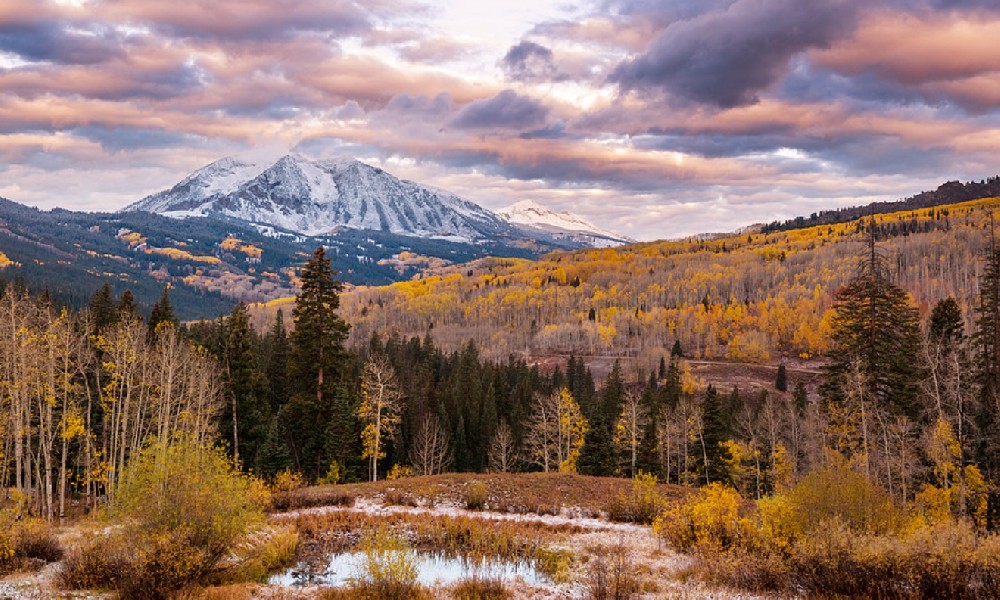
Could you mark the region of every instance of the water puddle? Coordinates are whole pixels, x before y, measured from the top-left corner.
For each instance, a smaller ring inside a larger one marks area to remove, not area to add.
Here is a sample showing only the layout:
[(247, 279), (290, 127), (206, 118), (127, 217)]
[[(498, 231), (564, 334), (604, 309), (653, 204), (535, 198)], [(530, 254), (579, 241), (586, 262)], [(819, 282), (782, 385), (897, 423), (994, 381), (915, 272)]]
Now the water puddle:
[[(531, 585), (545, 585), (549, 580), (536, 570), (530, 562), (524, 561), (515, 562), (488, 560), (476, 560), (421, 553), (416, 553), (415, 560), (419, 583), (426, 586), (449, 585), (468, 578), (498, 579), (508, 582), (519, 578)], [(364, 554), (357, 552), (332, 553), (326, 565), (301, 563), (281, 573), (272, 576), (268, 583), (275, 586), (292, 587), (311, 585), (342, 586), (363, 575)]]

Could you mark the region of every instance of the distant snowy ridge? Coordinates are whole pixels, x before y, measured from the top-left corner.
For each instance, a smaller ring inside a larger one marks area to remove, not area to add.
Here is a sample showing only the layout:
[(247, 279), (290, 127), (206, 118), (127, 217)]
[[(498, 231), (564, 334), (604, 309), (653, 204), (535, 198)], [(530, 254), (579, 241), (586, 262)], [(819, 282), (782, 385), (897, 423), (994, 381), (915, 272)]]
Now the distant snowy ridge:
[(568, 212), (555, 212), (531, 200), (523, 200), (497, 211), (498, 216), (515, 226), (540, 230), (553, 235), (569, 237), (587, 245), (598, 247), (616, 246), (634, 242), (630, 238), (599, 228), (583, 218)]
[(260, 225), (268, 225), (310, 236), (331, 234), (340, 228), (380, 230), (396, 234), (473, 241), (519, 235), (517, 229), (490, 211), (446, 191), (429, 188), (410, 181), (401, 180), (380, 169), (352, 159), (338, 159), (313, 161), (297, 155), (287, 155), (272, 163), (249, 162), (228, 156), (196, 171), (171, 188), (149, 196), (121, 210), (126, 211), (147, 211), (171, 217), (208, 216), (230, 218)]

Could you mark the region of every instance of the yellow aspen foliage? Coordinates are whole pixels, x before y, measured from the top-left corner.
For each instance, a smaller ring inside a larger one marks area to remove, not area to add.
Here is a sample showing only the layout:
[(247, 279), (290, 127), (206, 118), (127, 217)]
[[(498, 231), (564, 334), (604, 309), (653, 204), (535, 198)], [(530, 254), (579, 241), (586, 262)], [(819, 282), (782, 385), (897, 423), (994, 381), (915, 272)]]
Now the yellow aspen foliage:
[(681, 360), (679, 364), (680, 374), (680, 384), (682, 393), (688, 395), (693, 395), (700, 389), (704, 388), (705, 384), (703, 380), (693, 375), (691, 369), (690, 365), (686, 360)]
[(794, 464), (788, 451), (783, 443), (779, 442), (775, 446), (772, 453), (772, 472), (774, 489), (780, 493), (788, 490), (792, 485), (794, 474)]
[(584, 443), (586, 433), (589, 431), (589, 425), (568, 388), (564, 387), (560, 392), (558, 408), (559, 438), (559, 444), (562, 449), (560, 453), (563, 457), (559, 464), (559, 471), (566, 473), (577, 473), (577, 461)]
[(762, 498), (756, 501), (757, 515), (757, 532), (760, 542), (766, 547), (772, 547), (781, 552), (788, 552), (799, 537), (799, 533), (794, 525), (794, 507), (787, 495), (781, 494)]
[(684, 551), (699, 547), (721, 550), (735, 546), (746, 539), (751, 523), (740, 515), (741, 496), (735, 489), (713, 482), (683, 502), (672, 505), (653, 521), (653, 531), (665, 539), (676, 549)]
[(939, 486), (948, 489), (952, 484), (956, 472), (960, 470), (961, 447), (953, 434), (952, 426), (947, 420), (938, 419), (931, 433), (931, 437), (927, 447), (927, 454), (932, 463), (935, 477)]
[(747, 443), (731, 440), (725, 440), (719, 444), (727, 451), (722, 453), (722, 459), (729, 479), (740, 493), (746, 495), (755, 495), (757, 486), (756, 484), (755, 459), (759, 457), (759, 451), (752, 447), (752, 443)]

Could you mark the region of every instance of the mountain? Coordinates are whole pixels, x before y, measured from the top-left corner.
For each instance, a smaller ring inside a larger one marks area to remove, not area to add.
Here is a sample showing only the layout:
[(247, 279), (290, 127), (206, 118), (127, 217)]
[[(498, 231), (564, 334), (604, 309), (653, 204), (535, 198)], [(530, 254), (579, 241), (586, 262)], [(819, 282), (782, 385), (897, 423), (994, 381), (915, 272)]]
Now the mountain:
[(566, 212), (555, 212), (531, 200), (523, 200), (497, 211), (498, 216), (513, 225), (522, 229), (537, 230), (564, 239), (571, 240), (590, 247), (612, 247), (634, 242), (635, 240), (601, 229), (579, 216)]
[(554, 248), (548, 245), (517, 247), (490, 242), (472, 243), (407, 236), (372, 230), (341, 229), (335, 236), (308, 237), (269, 226), (254, 226), (237, 220), (190, 216), (183, 221), (148, 212), (88, 213), (56, 209), (45, 211), (0, 198), (0, 282), (21, 282), (34, 292), (49, 291), (58, 301), (75, 306), (85, 305), (94, 291), (108, 281), (118, 295), (130, 288), (141, 307), (147, 309), (158, 299), (164, 286), (170, 285), (172, 305), (181, 319), (213, 318), (232, 309), (237, 302), (264, 302), (295, 295), (297, 271), (318, 245), (324, 245), (339, 278), (350, 285), (379, 285), (412, 278), (427, 268), (465, 262), (490, 255), (529, 258)]
[(229, 157), (222, 159), (194, 172), (172, 188), (149, 196), (123, 209), (127, 212), (144, 211), (171, 217), (206, 216), (270, 226), (309, 236), (331, 235), (344, 228), (379, 231), (400, 235), (438, 238), (464, 242), (475, 242), (523, 237), (519, 231), (490, 211), (450, 193), (399, 179), (383, 170), (352, 159), (340, 159), (312, 161), (297, 155), (287, 155), (272, 163), (255, 163)]

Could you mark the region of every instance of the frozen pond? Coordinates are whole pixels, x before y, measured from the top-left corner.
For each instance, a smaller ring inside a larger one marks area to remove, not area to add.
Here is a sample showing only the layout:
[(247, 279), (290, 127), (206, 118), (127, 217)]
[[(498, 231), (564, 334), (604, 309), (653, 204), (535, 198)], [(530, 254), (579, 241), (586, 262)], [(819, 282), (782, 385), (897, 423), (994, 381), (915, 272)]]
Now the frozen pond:
[[(530, 562), (517, 562), (486, 560), (481, 561), (459, 558), (451, 558), (439, 555), (415, 553), (415, 561), (419, 583), (426, 586), (447, 585), (473, 577), (511, 581), (519, 578), (531, 585), (543, 585), (549, 583), (546, 577), (537, 572)], [(357, 552), (333, 553), (325, 567), (301, 564), (269, 578), (269, 584), (287, 587), (310, 585), (342, 586), (361, 576), (364, 554)]]

